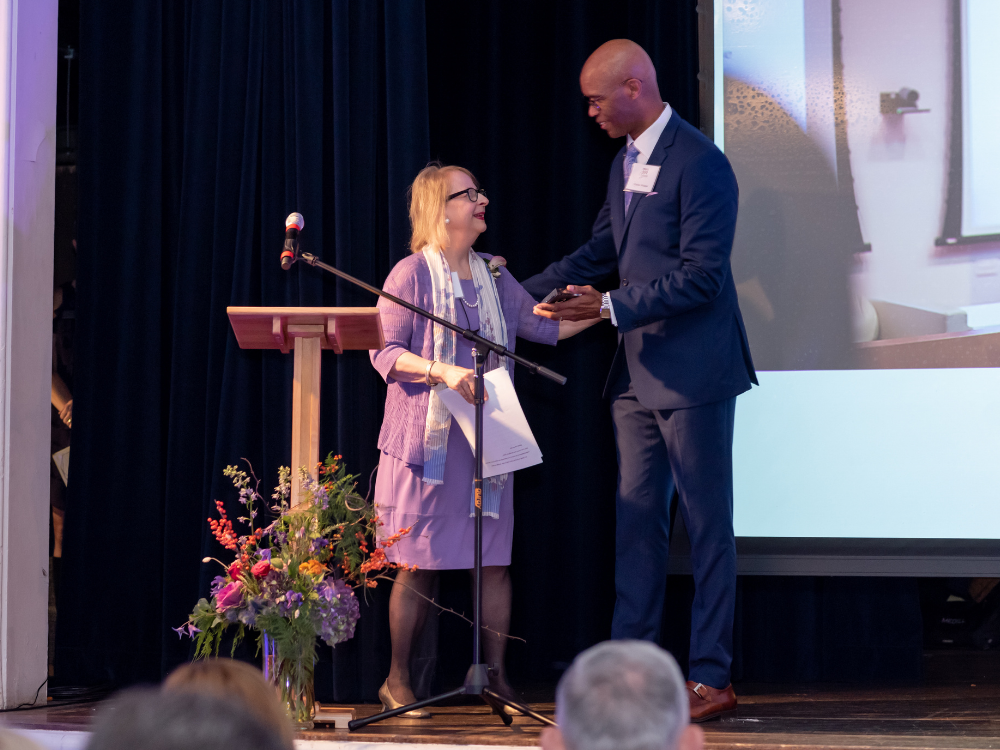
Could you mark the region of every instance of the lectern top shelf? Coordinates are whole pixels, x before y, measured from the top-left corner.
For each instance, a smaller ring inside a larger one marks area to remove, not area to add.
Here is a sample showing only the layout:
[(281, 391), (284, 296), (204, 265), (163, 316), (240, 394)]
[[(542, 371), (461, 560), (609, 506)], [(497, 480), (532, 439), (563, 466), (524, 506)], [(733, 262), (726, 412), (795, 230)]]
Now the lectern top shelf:
[(383, 349), (386, 345), (378, 308), (371, 307), (228, 307), (227, 312), (240, 347), (244, 349), (278, 349), (286, 353), (294, 349), (296, 340), (303, 337), (320, 338), (322, 349), (331, 349), (338, 353), (347, 350)]

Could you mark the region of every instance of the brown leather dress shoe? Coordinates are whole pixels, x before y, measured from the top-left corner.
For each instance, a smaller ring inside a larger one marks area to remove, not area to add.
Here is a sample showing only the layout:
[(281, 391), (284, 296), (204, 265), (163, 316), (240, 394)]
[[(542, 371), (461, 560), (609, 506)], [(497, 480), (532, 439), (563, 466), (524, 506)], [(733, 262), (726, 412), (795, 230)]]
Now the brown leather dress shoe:
[(689, 691), (690, 718), (692, 722), (699, 723), (735, 714), (737, 710), (737, 699), (731, 684), (723, 689), (718, 689), (699, 683), (688, 681), (686, 684)]

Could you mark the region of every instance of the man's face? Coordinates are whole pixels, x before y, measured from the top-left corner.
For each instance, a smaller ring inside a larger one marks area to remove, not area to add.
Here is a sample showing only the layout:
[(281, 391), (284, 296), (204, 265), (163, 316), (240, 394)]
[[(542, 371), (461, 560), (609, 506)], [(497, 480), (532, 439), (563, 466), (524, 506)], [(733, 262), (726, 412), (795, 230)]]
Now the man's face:
[(588, 113), (611, 138), (621, 138), (629, 132), (633, 117), (634, 99), (631, 89), (628, 84), (632, 79), (621, 81), (611, 78), (600, 70), (585, 67), (580, 76), (580, 86), (588, 107)]

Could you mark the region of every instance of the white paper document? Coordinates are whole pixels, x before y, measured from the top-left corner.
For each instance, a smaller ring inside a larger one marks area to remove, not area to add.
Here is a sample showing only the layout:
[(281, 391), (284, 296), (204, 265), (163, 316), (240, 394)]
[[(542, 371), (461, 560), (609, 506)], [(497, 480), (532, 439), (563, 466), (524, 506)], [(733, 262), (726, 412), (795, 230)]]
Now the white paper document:
[[(526, 420), (509, 374), (504, 367), (486, 373), (484, 377), (487, 396), (483, 414), (483, 477), (487, 478), (542, 463), (542, 454)], [(474, 406), (465, 401), (460, 395), (443, 384), (438, 384), (435, 389), (453, 416), (453, 422), (459, 425), (470, 445), (474, 447), (475, 417)]]
[(51, 455), (56, 466), (64, 485), (68, 485), (69, 461), (70, 447), (68, 446)]

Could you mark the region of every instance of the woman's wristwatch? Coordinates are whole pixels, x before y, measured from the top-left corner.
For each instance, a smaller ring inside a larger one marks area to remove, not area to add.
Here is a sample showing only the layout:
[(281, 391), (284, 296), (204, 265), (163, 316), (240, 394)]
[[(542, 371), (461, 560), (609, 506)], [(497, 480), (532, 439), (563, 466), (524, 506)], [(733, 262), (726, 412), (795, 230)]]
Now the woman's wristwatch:
[(435, 360), (430, 362), (429, 362), (425, 369), (425, 384), (430, 387), (435, 384), (430, 380), (431, 370), (436, 363), (438, 362)]

